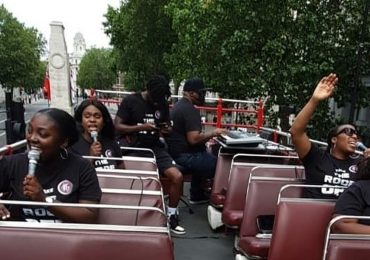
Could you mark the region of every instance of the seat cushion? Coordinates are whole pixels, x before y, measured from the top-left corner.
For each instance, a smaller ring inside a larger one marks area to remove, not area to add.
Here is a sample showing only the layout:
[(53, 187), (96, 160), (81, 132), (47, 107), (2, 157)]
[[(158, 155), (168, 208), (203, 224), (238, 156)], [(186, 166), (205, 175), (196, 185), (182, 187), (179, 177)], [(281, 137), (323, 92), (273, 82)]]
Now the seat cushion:
[(267, 258), (271, 240), (266, 238), (248, 237), (242, 237), (239, 242), (239, 246), (242, 250), (244, 252), (249, 256), (256, 256), (264, 258)]

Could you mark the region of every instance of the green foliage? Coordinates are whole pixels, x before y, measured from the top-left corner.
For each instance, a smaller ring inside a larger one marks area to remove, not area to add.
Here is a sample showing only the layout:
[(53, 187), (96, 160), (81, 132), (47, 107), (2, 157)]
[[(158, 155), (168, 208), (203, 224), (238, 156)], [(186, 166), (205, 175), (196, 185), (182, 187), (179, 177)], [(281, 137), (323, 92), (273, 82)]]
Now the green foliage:
[(27, 28), (9, 13), (2, 4), (0, 7), (0, 62), (1, 66), (0, 73), (0, 84), (5, 88), (11, 89), (15, 87), (24, 87), (28, 91), (42, 87), (42, 81), (45, 74), (45, 65), (39, 60), (44, 51), (45, 41), (35, 28)]
[[(178, 42), (173, 45), (171, 53), (165, 57), (171, 70), (170, 75), (179, 80), (195, 75), (201, 76), (210, 86), (222, 96), (241, 99), (245, 98), (268, 97), (267, 110), (271, 104), (293, 106), (298, 110), (306, 103), (319, 79), (330, 72), (338, 73), (340, 80), (335, 98), (340, 106), (353, 99), (353, 83), (359, 75), (369, 75), (370, 71), (369, 48), (362, 48), (364, 52), (361, 60), (358, 59), (358, 50), (366, 0), (355, 1), (349, 0), (261, 0), (232, 0), (171, 0), (166, 9), (166, 13), (171, 17), (174, 29), (178, 35)], [(328, 110), (327, 104), (322, 104), (312, 120), (314, 137), (323, 135), (334, 120)], [(359, 94), (358, 105), (364, 105), (369, 96), (368, 90), (361, 86), (355, 86)], [(367, 23), (366, 36), (362, 40), (365, 46), (369, 47), (369, 28)], [(356, 77), (356, 70), (360, 71)]]
[(111, 36), (111, 41), (120, 58), (118, 61), (118, 68), (126, 74), (124, 80), (126, 88), (130, 90), (138, 90), (142, 89), (147, 78), (154, 73), (159, 73), (167, 75), (168, 69), (164, 62), (163, 57), (166, 52), (170, 51), (172, 44), (175, 40), (176, 36), (172, 29), (170, 20), (164, 13), (164, 7), (168, 2), (168, 0), (133, 0), (122, 2), (121, 7), (117, 9), (109, 7), (106, 15), (107, 21), (104, 25), (107, 34)]
[[(359, 76), (370, 74), (369, 19), (364, 23), (367, 0), (188, 0), (128, 0), (122, 2), (121, 7), (117, 9), (109, 8), (107, 14), (106, 33), (111, 36), (111, 41), (119, 57), (119, 69), (126, 73), (125, 83), (131, 89), (142, 88), (147, 76), (154, 71), (166, 71), (175, 82), (180, 82), (187, 78), (194, 76), (202, 77), (209, 86), (226, 98), (249, 99), (263, 97), (266, 101), (266, 112), (274, 104), (293, 107), (299, 111), (311, 95), (317, 81), (330, 72), (337, 73), (340, 79), (337, 92), (334, 97), (340, 107), (352, 102), (359, 106), (367, 106), (370, 91), (359, 84)], [(312, 122), (312, 137), (324, 136), (328, 128), (336, 122), (329, 110), (328, 104), (324, 103), (319, 107)], [(269, 115), (270, 120), (275, 115)]]
[(86, 52), (81, 61), (77, 78), (77, 84), (83, 89), (87, 89), (91, 88), (98, 89), (111, 89), (113, 85), (116, 81), (116, 58), (111, 51), (113, 50), (101, 48), (103, 49), (92, 48)]

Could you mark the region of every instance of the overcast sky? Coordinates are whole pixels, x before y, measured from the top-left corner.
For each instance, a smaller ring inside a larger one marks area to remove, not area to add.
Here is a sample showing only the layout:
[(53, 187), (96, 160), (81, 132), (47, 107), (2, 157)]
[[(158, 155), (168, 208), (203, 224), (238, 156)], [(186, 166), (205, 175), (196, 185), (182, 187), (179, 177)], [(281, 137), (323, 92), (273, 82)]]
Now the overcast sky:
[(35, 27), (42, 33), (47, 41), (49, 41), (50, 35), (50, 21), (59, 21), (63, 23), (65, 30), (65, 36), (68, 52), (73, 52), (73, 38), (77, 32), (82, 33), (88, 49), (92, 46), (99, 47), (109, 47), (109, 39), (104, 33), (102, 22), (106, 19), (102, 16), (107, 12), (108, 4), (116, 8), (120, 6), (120, 0), (0, 0), (0, 4), (4, 4), (5, 8), (17, 18), (19, 22), (23, 23), (28, 27)]

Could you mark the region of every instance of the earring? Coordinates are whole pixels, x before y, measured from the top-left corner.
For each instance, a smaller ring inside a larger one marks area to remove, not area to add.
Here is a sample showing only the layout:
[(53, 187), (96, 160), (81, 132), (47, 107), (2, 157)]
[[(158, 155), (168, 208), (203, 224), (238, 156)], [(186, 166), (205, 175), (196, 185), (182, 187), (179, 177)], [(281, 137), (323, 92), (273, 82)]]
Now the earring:
[(67, 149), (63, 147), (63, 148), (60, 149), (60, 157), (65, 160), (66, 159), (68, 158), (68, 153)]

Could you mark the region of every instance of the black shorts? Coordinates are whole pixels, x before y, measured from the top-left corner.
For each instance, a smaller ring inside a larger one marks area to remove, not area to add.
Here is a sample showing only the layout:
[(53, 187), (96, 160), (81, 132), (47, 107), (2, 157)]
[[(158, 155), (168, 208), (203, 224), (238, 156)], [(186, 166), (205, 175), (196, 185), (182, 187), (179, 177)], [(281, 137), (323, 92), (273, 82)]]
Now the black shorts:
[[(160, 175), (163, 175), (164, 171), (172, 167), (174, 167), (178, 168), (175, 161), (173, 159), (168, 153), (165, 148), (159, 147), (151, 147), (150, 149), (152, 150), (155, 156), (156, 162), (158, 169)], [(147, 157), (153, 157), (153, 154), (147, 151), (136, 151), (132, 152), (126, 153), (124, 154), (130, 156)]]

